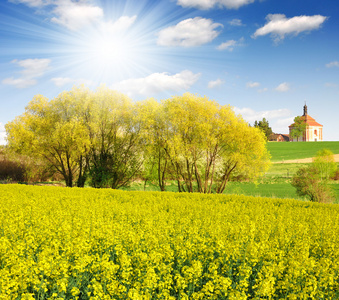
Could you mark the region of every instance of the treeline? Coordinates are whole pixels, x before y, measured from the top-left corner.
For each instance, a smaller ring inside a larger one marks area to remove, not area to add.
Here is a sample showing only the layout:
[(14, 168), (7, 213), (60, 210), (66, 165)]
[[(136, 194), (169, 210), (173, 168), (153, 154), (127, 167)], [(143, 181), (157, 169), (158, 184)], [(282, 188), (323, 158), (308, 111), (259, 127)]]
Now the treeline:
[(45, 163), (45, 161), (36, 157), (20, 154), (9, 150), (7, 146), (1, 145), (0, 148), (0, 183), (23, 182), (33, 183), (40, 182), (55, 181), (59, 181), (63, 179), (61, 175), (55, 172), (55, 169), (51, 166)]
[(6, 125), (8, 148), (15, 152), (40, 160), (62, 176), (68, 187), (76, 186), (83, 187), (85, 183), (97, 188), (108, 187), (116, 189), (128, 185), (133, 179), (138, 178), (157, 182), (161, 190), (165, 191), (168, 180), (176, 180), (179, 191), (210, 193), (212, 192), (223, 193), (228, 181), (235, 177), (239, 178), (254, 179), (264, 173), (269, 163), (269, 155), (266, 149), (265, 138), (260, 130), (250, 126), (239, 116), (235, 115), (230, 105), (221, 105), (207, 98), (187, 93), (181, 96), (175, 96), (159, 102), (153, 99), (136, 102), (122, 94), (104, 87), (92, 91), (84, 87), (78, 87), (65, 92), (50, 100), (41, 95), (36, 95), (26, 108), (24, 113)]

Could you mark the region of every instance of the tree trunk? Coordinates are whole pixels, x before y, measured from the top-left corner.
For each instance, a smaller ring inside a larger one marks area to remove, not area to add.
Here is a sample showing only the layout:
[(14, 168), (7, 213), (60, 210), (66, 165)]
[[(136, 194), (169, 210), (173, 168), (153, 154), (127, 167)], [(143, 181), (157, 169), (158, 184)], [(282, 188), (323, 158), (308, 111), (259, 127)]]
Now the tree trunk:
[(161, 150), (159, 147), (159, 151), (158, 168), (158, 177), (159, 187), (161, 191), (165, 191), (165, 180), (164, 182), (165, 175), (167, 164), (167, 160), (165, 160), (165, 165), (163, 171), (161, 171)]
[(194, 164), (195, 170), (195, 175), (197, 183), (198, 188), (198, 192), (202, 193), (203, 191), (201, 176), (200, 177), (199, 171), (195, 160)]
[(72, 169), (70, 164), (70, 160), (68, 152), (66, 152), (67, 168), (67, 174), (68, 172), (66, 186), (69, 187), (73, 187), (73, 176)]
[(83, 158), (81, 155), (79, 162), (79, 173), (77, 183), (77, 187), (84, 187), (87, 177), (88, 162), (88, 158), (86, 156), (85, 158), (85, 162), (83, 162)]

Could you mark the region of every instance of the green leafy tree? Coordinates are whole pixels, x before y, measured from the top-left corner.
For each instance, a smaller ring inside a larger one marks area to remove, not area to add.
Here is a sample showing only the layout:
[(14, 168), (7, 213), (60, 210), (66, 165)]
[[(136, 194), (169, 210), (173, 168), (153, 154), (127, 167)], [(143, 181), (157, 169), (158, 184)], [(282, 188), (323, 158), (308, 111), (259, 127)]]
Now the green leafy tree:
[(254, 123), (254, 127), (258, 128), (263, 131), (264, 134), (266, 138), (266, 140), (268, 140), (270, 136), (271, 136), (273, 132), (271, 127), (269, 126), (269, 122), (265, 119), (267, 118), (263, 118), (260, 122), (256, 121)]
[(242, 175), (252, 179), (256, 178), (266, 170), (269, 164), (269, 158), (263, 133), (258, 129), (249, 126), (240, 116), (236, 116), (230, 106), (222, 106), (206, 97), (201, 97), (187, 93), (182, 96), (176, 96), (163, 101), (159, 106), (159, 110), (163, 110), (161, 116), (156, 125), (150, 125), (154, 130), (150, 132), (149, 140), (160, 155), (156, 157), (162, 161), (161, 167), (166, 173), (168, 178), (174, 178), (177, 182), (179, 191), (208, 193), (215, 192), (220, 193), (224, 192), (227, 183), (233, 176)]
[(306, 196), (310, 200), (314, 202), (332, 202), (334, 198), (333, 192), (329, 185), (325, 181), (321, 179), (321, 175), (319, 169), (314, 165), (310, 165), (312, 166), (304, 167), (300, 168), (292, 179), (292, 184), (296, 189), (297, 194), (300, 196)]
[(313, 164), (315, 168), (319, 170), (319, 173), (322, 180), (327, 180), (331, 178), (335, 173), (337, 170), (337, 165), (334, 158), (333, 152), (327, 149), (323, 149), (319, 151), (318, 151), (316, 156), (313, 160)]
[(305, 120), (302, 116), (298, 116), (294, 118), (294, 122), (292, 126), (293, 126), (291, 132), (291, 137), (294, 138), (296, 138), (298, 142), (299, 140), (299, 138), (303, 136), (305, 133), (307, 125), (306, 124)]
[(323, 149), (318, 152), (311, 165), (307, 167), (300, 168), (295, 175), (292, 180), (292, 184), (297, 190), (297, 194), (301, 196), (307, 196), (311, 201), (320, 202), (332, 202), (334, 198), (334, 194), (333, 191), (328, 183), (328, 181), (335, 173), (337, 169), (337, 165), (334, 160), (334, 155), (329, 149)]
[(83, 174), (84, 157), (86, 156), (90, 143), (85, 125), (78, 117), (76, 112), (83, 106), (82, 98), (87, 96), (89, 92), (82, 88), (62, 93), (56, 98), (50, 101), (46, 98), (40, 95), (35, 96), (32, 101), (28, 104), (24, 113), (13, 121), (6, 124), (6, 128), (8, 143), (10, 148), (27, 155), (41, 159), (63, 176), (67, 186), (72, 187), (78, 175), (77, 186), (83, 186), (83, 182), (82, 178)]
[(128, 184), (140, 168), (143, 161), (143, 155), (142, 150), (143, 144), (140, 138), (141, 125), (136, 107), (128, 97), (103, 87), (99, 88), (95, 93), (81, 86), (62, 93), (50, 101), (44, 97), (39, 95), (32, 100), (27, 107), (25, 113), (6, 125), (9, 146), (18, 152), (42, 159), (63, 176), (67, 186), (71, 187), (75, 184), (80, 187), (84, 186), (89, 175), (93, 186), (117, 188)]
[(166, 116), (162, 105), (153, 99), (148, 99), (138, 104), (138, 110), (143, 127), (142, 138), (146, 143), (146, 147), (144, 148), (145, 160), (143, 168), (143, 176), (146, 184), (148, 180), (153, 181), (157, 181), (161, 191), (166, 191), (166, 176), (170, 171), (170, 167), (169, 159), (165, 150), (168, 137), (168, 131), (165, 122)]
[(95, 93), (93, 98), (91, 115), (88, 120), (91, 143), (90, 154), (90, 170), (91, 184), (95, 187), (110, 187), (115, 189), (128, 185), (140, 169), (143, 163), (143, 149), (144, 145), (141, 136), (141, 125), (139, 116), (136, 108), (131, 99), (122, 94), (102, 86)]

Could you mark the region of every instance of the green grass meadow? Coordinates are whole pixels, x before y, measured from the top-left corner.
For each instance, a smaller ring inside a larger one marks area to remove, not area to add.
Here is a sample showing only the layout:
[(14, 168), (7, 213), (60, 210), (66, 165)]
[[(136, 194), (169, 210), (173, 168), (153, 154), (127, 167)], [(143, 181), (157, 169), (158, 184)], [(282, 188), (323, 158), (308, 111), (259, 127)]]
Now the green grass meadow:
[(268, 142), (267, 145), (268, 150), (271, 154), (271, 158), (272, 162), (287, 160), (303, 159), (304, 158), (314, 157), (318, 151), (323, 149), (327, 149), (331, 150), (335, 154), (339, 154), (339, 142), (329, 142), (324, 142)]
[[(272, 157), (271, 159), (273, 163), (270, 168), (266, 173), (257, 183), (245, 182), (228, 182), (226, 189), (225, 194), (234, 194), (252, 196), (257, 196), (279, 198), (291, 198), (305, 200), (305, 198), (300, 197), (296, 194), (296, 190), (290, 183), (292, 178), (299, 168), (309, 165), (304, 163), (283, 163), (284, 160), (300, 159), (305, 158), (314, 157), (319, 150), (324, 149), (329, 149), (335, 154), (339, 154), (339, 142), (269, 142), (267, 145)], [(139, 191), (141, 190), (152, 191), (159, 191), (159, 189), (155, 182), (147, 182), (145, 187), (143, 182), (135, 182), (129, 187), (123, 189)], [(339, 182), (332, 181), (331, 184), (335, 193), (338, 196), (336, 202), (339, 203)], [(172, 192), (176, 192), (178, 191), (176, 183), (173, 181), (167, 186), (166, 190)]]

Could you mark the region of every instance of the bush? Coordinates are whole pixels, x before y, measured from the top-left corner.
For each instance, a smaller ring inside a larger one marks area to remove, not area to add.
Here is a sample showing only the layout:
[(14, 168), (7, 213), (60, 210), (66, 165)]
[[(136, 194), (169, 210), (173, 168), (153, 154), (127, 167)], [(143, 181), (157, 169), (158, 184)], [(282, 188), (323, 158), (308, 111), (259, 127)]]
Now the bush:
[(0, 180), (3, 181), (25, 181), (26, 177), (25, 176), (25, 166), (19, 162), (7, 160), (8, 159), (3, 159), (1, 160), (0, 161)]
[(316, 202), (322, 202), (326, 203), (329, 202), (333, 202), (334, 198), (333, 191), (327, 183), (327, 181), (321, 179), (321, 173), (319, 169), (313, 165), (308, 167), (304, 167), (300, 168), (292, 179), (292, 184), (297, 190), (297, 194), (300, 196), (304, 196), (308, 197), (311, 201)]
[(335, 181), (339, 180), (339, 170), (336, 170), (334, 174), (333, 174), (331, 178), (333, 180), (337, 180)]
[(4, 147), (0, 148), (0, 181), (13, 182), (42, 182), (52, 180), (60, 180), (60, 176), (56, 176), (56, 171), (46, 164), (38, 160), (28, 156), (22, 155), (12, 152)]
[(327, 149), (323, 149), (319, 151), (318, 151), (316, 156), (313, 160), (313, 165), (319, 170), (319, 174), (321, 178), (327, 180), (334, 176), (337, 170), (337, 165), (334, 159), (334, 155), (333, 152)]

